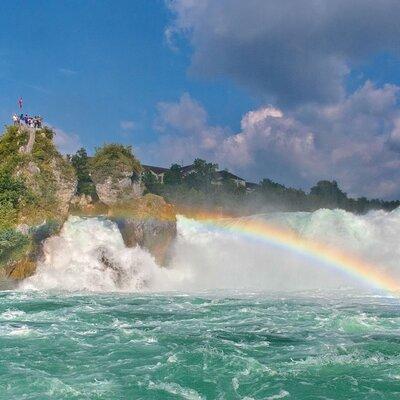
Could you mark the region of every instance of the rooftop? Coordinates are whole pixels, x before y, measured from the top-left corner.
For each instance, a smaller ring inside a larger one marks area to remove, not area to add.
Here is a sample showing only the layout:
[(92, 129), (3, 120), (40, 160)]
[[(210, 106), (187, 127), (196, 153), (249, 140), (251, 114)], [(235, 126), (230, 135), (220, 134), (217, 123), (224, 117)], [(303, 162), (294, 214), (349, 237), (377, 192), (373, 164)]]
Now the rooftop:
[(220, 170), (222, 171), (217, 171), (217, 174), (221, 176), (223, 178), (238, 180), (240, 180), (244, 181), (244, 179), (226, 170)]
[(164, 173), (169, 170), (169, 168), (159, 167), (158, 166), (142, 165), (142, 167), (146, 170), (150, 170), (157, 174)]
[[(217, 175), (222, 178), (244, 181), (246, 182), (245, 183), (246, 188), (251, 189), (255, 189), (259, 186), (257, 183), (249, 182), (245, 181), (246, 180), (226, 170), (219, 170), (221, 171), (217, 171)], [(169, 169), (169, 168), (147, 165), (142, 165), (144, 169), (145, 170), (149, 170), (155, 173), (156, 174), (162, 174), (170, 170)], [(193, 168), (193, 164), (192, 164), (181, 167), (181, 171), (185, 174), (186, 173), (190, 173)]]

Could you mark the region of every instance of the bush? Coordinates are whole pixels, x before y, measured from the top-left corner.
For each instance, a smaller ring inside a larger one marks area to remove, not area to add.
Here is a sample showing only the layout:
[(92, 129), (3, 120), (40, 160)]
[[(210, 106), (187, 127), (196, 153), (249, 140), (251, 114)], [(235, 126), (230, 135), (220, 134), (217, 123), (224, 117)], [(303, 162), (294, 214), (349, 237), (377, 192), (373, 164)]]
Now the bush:
[(118, 144), (109, 144), (97, 149), (96, 150), (95, 155), (91, 161), (90, 166), (92, 179), (93, 179), (95, 183), (100, 183), (105, 181), (109, 176), (113, 180), (117, 180), (125, 177), (127, 173), (132, 173), (137, 176), (141, 173), (142, 169), (140, 162), (134, 157), (131, 146), (126, 146)]
[(61, 229), (61, 225), (58, 221), (50, 220), (43, 224), (35, 227), (31, 228), (29, 232), (32, 237), (34, 243), (39, 243), (43, 241), (49, 237), (55, 234)]
[(13, 226), (17, 223), (18, 213), (17, 208), (12, 205), (11, 203), (6, 202), (0, 204), (0, 229), (7, 228), (9, 228)]
[(4, 170), (0, 172), (0, 228), (8, 228), (14, 225), (17, 221), (18, 212), (19, 206), (19, 202), (27, 196), (27, 191), (25, 186), (20, 180), (13, 178), (9, 172)]
[(9, 228), (0, 230), (0, 265), (3, 265), (10, 261), (17, 259), (20, 256), (26, 251), (28, 247), (30, 242), (28, 237), (17, 231), (14, 229)]
[(1, 136), (0, 141), (0, 150), (1, 170), (11, 172), (16, 165), (20, 162), (23, 157), (19, 152), (20, 147), (26, 144), (28, 137), (25, 131), (20, 133), (16, 127), (12, 126), (7, 127), (5, 133)]
[(0, 206), (3, 204), (10, 204), (14, 207), (16, 207), (21, 197), (26, 194), (26, 188), (22, 181), (18, 179), (13, 178), (9, 172), (0, 171)]

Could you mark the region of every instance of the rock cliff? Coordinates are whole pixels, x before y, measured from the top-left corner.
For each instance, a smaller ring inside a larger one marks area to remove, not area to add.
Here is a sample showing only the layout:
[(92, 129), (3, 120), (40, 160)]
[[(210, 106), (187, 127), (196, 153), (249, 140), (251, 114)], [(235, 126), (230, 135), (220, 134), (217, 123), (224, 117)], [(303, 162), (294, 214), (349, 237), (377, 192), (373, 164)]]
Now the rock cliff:
[(113, 208), (108, 212), (109, 217), (117, 223), (125, 243), (127, 247), (133, 247), (137, 245), (146, 249), (154, 256), (159, 265), (167, 265), (171, 245), (176, 236), (176, 218), (174, 208), (161, 197), (153, 194), (147, 194), (133, 204)]
[(140, 179), (141, 167), (129, 147), (118, 145), (107, 145), (97, 150), (90, 166), (90, 177), (96, 190), (90, 195), (77, 192), (79, 173), (69, 158), (63, 157), (54, 146), (53, 139), (54, 132), (48, 128), (38, 129), (34, 133), (18, 127), (9, 127), (0, 139), (0, 279), (3, 283), (21, 280), (35, 273), (37, 263), (43, 256), (43, 244), (46, 239), (58, 233), (65, 221), (71, 213), (88, 217), (93, 216), (104, 216), (117, 223), (125, 243), (127, 247), (139, 246), (148, 249), (160, 266), (167, 263), (170, 246), (176, 235), (175, 209), (159, 196), (148, 194), (143, 196), (144, 187)]
[(142, 196), (144, 188), (140, 179), (141, 166), (139, 162), (132, 153), (132, 147), (115, 144), (109, 144), (97, 150), (91, 161), (91, 177), (95, 185), (96, 191), (100, 201), (109, 206), (119, 203), (125, 203), (138, 198)]
[(66, 175), (62, 163), (66, 160), (54, 159), (51, 162), (51, 166), (53, 171), (53, 175), (55, 180), (55, 194), (57, 206), (57, 210), (62, 216), (67, 215), (72, 199), (75, 194), (77, 186), (77, 180), (71, 175)]
[(97, 216), (104, 216), (117, 224), (126, 246), (131, 247), (139, 246), (148, 250), (155, 258), (158, 264), (164, 266), (168, 261), (168, 257), (171, 245), (176, 236), (176, 211), (174, 207), (166, 202), (162, 197), (152, 194), (147, 194), (125, 202), (119, 202), (112, 205), (108, 206), (101, 202), (92, 202), (90, 197), (86, 195), (75, 196), (73, 200), (73, 206), (70, 212), (74, 215), (86, 217)]
[(140, 181), (135, 181), (131, 178), (132, 172), (126, 171), (128, 172), (121, 173), (123, 176), (119, 178), (115, 178), (108, 176), (105, 180), (97, 182), (95, 185), (97, 194), (100, 200), (105, 204), (111, 206), (119, 202), (126, 202), (133, 199), (139, 198), (143, 193), (143, 187)]
[[(75, 172), (70, 164), (58, 151), (53, 142), (54, 131), (46, 128), (36, 130), (35, 140), (29, 153), (23, 152), (15, 156), (10, 151), (9, 155), (14, 165), (12, 175), (24, 185), (29, 195), (25, 204), (20, 204), (20, 209), (19, 222), (37, 224), (50, 219), (63, 220), (67, 215), (71, 199), (76, 192), (77, 182)], [(28, 131), (19, 129), (7, 133), (6, 135), (15, 134), (14, 140), (24, 143), (28, 141)], [(23, 143), (22, 148), (26, 147)]]

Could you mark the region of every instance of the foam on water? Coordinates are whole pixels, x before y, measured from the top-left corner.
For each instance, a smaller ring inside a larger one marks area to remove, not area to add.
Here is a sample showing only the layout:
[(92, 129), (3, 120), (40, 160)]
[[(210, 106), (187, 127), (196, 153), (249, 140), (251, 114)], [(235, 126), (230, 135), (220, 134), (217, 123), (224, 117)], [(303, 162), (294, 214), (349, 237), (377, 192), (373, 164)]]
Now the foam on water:
[(45, 293), (35, 291), (18, 299), (10, 292), (1, 294), (0, 315), (19, 314), (18, 318), (0, 322), (0, 399), (124, 399), (163, 400), (167, 398), (193, 399), (251, 399), (258, 400), (286, 398), (307, 399), (315, 398), (364, 400), (369, 399), (396, 399), (400, 392), (400, 355), (399, 330), (400, 310), (397, 299), (356, 296), (344, 291), (314, 295), (224, 295), (220, 292), (182, 296), (169, 293)]
[[(71, 217), (65, 224), (59, 236), (51, 238), (45, 243), (45, 259), (39, 266), (36, 274), (22, 283), (20, 288), (24, 290), (37, 289), (41, 290), (58, 289), (72, 291), (191, 291), (221, 289), (254, 290), (282, 290), (325, 289), (343, 287), (363, 287), (360, 282), (342, 272), (330, 269), (321, 263), (261, 241), (246, 239), (238, 233), (213, 228), (201, 222), (180, 216), (177, 223), (178, 235), (174, 245), (170, 264), (166, 267), (159, 267), (149, 253), (140, 247), (126, 248), (117, 226), (107, 219)], [(245, 219), (262, 219), (295, 231), (308, 240), (316, 240), (347, 252), (376, 265), (400, 280), (400, 248), (399, 244), (400, 230), (400, 208), (392, 212), (376, 211), (360, 216), (340, 210), (320, 210), (313, 212), (280, 213), (252, 216)], [(240, 223), (241, 219), (231, 220), (232, 225)]]
[(47, 240), (44, 247), (45, 259), (38, 267), (36, 274), (23, 282), (19, 287), (24, 290), (51, 290), (86, 291), (143, 291), (153, 287), (163, 290), (168, 289), (167, 283), (170, 271), (160, 268), (155, 262), (154, 258), (145, 250), (139, 247), (127, 248), (116, 225), (107, 219), (70, 217), (64, 226), (59, 236), (53, 237)]
[[(260, 242), (247, 240), (235, 233), (211, 229), (200, 222), (181, 217), (178, 221), (178, 233), (170, 266), (159, 267), (148, 252), (140, 248), (126, 248), (116, 225), (104, 219), (71, 217), (58, 235), (45, 242), (45, 258), (35, 275), (22, 283), (19, 291), (0, 291), (0, 399), (124, 399), (163, 400), (167, 398), (197, 399), (305, 399), (314, 398), (363, 400), (368, 399), (398, 399), (400, 392), (400, 311), (398, 299), (380, 294), (367, 295), (349, 290), (326, 290), (331, 286), (358, 284), (345, 276), (309, 260)], [(360, 217), (340, 211), (320, 210), (314, 213), (288, 213), (250, 217), (276, 221), (310, 239), (318, 239), (382, 265), (395, 274), (399, 267), (400, 212), (374, 212)], [(259, 293), (266, 290), (298, 289), (318, 286), (318, 290), (289, 293)], [(182, 292), (212, 289), (199, 295)], [(154, 293), (176, 289), (180, 293)]]
[(0, 321), (3, 320), (11, 320), (16, 319), (22, 317), (23, 317), (27, 314), (25, 312), (18, 310), (7, 310), (1, 314), (0, 315)]
[[(186, 290), (213, 289), (223, 289), (292, 290), (327, 289), (342, 287), (352, 287), (365, 288), (363, 283), (343, 271), (339, 271), (317, 260), (291, 252), (286, 249), (278, 248), (262, 240), (249, 239), (234, 231), (225, 231), (205, 225), (201, 222), (181, 217), (178, 220), (178, 236), (172, 266), (186, 276), (185, 285)], [(288, 213), (276, 213), (230, 220), (227, 224), (239, 224), (243, 220), (261, 220), (293, 230), (306, 240), (320, 242), (375, 265), (377, 269), (389, 274), (400, 282), (400, 208), (392, 212), (374, 211), (362, 216), (353, 214), (342, 210), (328, 210), (324, 209), (311, 213), (304, 212)]]

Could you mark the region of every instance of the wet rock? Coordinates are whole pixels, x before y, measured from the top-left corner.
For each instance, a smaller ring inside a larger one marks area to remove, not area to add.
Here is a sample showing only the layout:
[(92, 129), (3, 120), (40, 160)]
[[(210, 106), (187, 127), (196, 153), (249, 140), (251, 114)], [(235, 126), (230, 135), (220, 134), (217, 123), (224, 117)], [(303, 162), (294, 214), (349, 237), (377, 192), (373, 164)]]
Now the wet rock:
[(111, 208), (108, 213), (108, 217), (112, 220), (116, 222), (124, 240), (126, 247), (132, 247), (139, 246), (148, 250), (155, 258), (159, 265), (164, 265), (168, 263), (170, 248), (177, 234), (175, 208), (169, 204), (160, 196), (149, 194), (146, 195), (134, 201), (124, 204), (117, 205)]
[(102, 247), (98, 249), (98, 257), (100, 262), (105, 270), (109, 270), (111, 271), (113, 276), (113, 280), (116, 285), (117, 286), (121, 287), (125, 273), (123, 269), (113, 260), (112, 259), (111, 255), (109, 254), (108, 253), (107, 249)]
[(33, 275), (36, 271), (36, 261), (30, 260), (29, 258), (25, 258), (9, 265), (5, 268), (5, 273), (7, 277), (12, 280), (17, 281), (21, 280)]
[(131, 218), (119, 218), (115, 220), (122, 235), (124, 242), (127, 247), (132, 247), (139, 246), (146, 249), (155, 257), (156, 261), (159, 265), (164, 265), (168, 262), (171, 245), (176, 236), (176, 222), (156, 219), (146, 219), (146, 220)]

